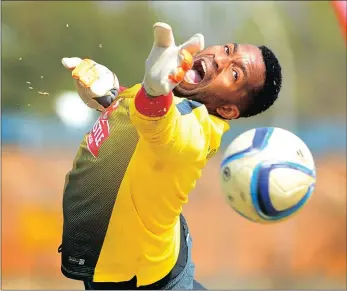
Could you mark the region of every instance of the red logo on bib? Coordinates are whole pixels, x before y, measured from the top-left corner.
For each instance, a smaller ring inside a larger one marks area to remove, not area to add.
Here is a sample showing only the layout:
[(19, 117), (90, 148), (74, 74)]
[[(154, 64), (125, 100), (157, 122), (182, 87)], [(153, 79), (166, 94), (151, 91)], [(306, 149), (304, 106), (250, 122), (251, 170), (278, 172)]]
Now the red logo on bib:
[(111, 105), (105, 112), (103, 112), (94, 125), (91, 131), (87, 136), (86, 138), (87, 146), (89, 150), (94, 157), (97, 157), (98, 155), (99, 150), (104, 141), (109, 137), (110, 131), (109, 123), (108, 119), (111, 114), (119, 105), (120, 100), (118, 100), (115, 104)]

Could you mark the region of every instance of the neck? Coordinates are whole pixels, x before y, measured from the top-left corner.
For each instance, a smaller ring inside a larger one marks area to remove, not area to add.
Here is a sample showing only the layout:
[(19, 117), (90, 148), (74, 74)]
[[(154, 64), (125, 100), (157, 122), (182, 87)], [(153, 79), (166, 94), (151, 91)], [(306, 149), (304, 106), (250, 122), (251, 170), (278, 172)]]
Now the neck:
[(215, 102), (212, 102), (211, 97), (200, 93), (201, 94), (198, 94), (190, 95), (189, 92), (186, 92), (182, 90), (181, 91), (179, 87), (176, 87), (173, 91), (173, 92), (176, 97), (185, 98), (189, 100), (195, 101), (205, 105), (209, 114), (224, 120), (227, 121), (227, 120), (217, 113), (216, 109), (217, 107), (216, 106), (212, 106), (212, 104), (215, 105)]

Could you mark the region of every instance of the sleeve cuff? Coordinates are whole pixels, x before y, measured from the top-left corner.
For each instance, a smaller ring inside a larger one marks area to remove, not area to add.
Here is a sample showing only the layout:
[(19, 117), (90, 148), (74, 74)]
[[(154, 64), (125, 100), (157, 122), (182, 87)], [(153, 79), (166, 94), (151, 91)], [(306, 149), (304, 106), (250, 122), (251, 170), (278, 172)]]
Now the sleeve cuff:
[(146, 92), (142, 85), (135, 98), (135, 107), (138, 112), (142, 115), (148, 117), (154, 118), (158, 118), (162, 117), (167, 114), (172, 104), (173, 100), (173, 95), (171, 91), (168, 95), (163, 95), (155, 97), (149, 97)]
[(126, 87), (122, 86), (120, 86), (118, 92), (120, 93), (127, 89)]

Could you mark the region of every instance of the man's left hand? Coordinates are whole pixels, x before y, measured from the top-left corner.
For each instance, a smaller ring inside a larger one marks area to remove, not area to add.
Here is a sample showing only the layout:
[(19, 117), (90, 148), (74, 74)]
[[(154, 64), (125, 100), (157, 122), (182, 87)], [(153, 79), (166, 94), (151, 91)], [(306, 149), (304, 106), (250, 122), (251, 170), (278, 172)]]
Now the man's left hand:
[(151, 52), (146, 61), (146, 66), (145, 75), (143, 83), (144, 88), (147, 94), (153, 97), (168, 94), (183, 80), (187, 71), (190, 70), (193, 64), (193, 55), (204, 49), (204, 38), (202, 34), (196, 34), (186, 42), (180, 46), (176, 46), (172, 30), (168, 24), (162, 23), (156, 23), (154, 26), (154, 43)]

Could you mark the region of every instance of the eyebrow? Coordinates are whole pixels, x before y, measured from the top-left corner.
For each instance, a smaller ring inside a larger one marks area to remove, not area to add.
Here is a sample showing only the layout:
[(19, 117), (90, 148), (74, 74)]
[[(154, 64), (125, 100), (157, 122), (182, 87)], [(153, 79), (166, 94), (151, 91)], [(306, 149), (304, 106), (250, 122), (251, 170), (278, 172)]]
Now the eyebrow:
[(236, 53), (238, 50), (238, 44), (237, 43), (233, 43), (233, 53)]
[[(237, 61), (233, 61), (233, 63), (240, 67), (240, 68), (242, 71), (244, 75), (244, 78), (247, 78), (248, 77), (248, 73), (246, 69), (246, 68), (242, 62)], [(233, 43), (233, 54), (238, 52), (238, 49), (239, 47), (237, 43)]]
[(235, 64), (239, 66), (242, 71), (244, 75), (244, 79), (248, 77), (248, 73), (246, 69), (246, 68), (242, 62), (237, 62), (239, 61), (235, 62)]

